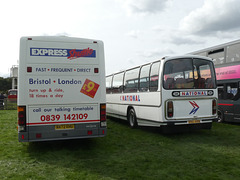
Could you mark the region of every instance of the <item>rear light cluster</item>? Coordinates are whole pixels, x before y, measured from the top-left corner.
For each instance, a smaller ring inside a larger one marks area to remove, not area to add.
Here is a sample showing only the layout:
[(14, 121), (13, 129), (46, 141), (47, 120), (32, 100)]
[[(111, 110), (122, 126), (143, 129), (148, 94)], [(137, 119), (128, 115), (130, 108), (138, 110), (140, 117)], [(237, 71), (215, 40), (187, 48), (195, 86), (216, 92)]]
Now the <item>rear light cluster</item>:
[(216, 115), (217, 111), (217, 101), (218, 100), (214, 99), (212, 101), (212, 115)]
[(106, 127), (107, 126), (106, 117), (106, 104), (100, 104), (100, 126), (102, 127)]
[(168, 118), (172, 118), (173, 116), (174, 110), (173, 105), (173, 101), (168, 101), (167, 104), (167, 116)]
[(26, 106), (18, 106), (18, 128), (19, 132), (27, 131), (26, 130)]

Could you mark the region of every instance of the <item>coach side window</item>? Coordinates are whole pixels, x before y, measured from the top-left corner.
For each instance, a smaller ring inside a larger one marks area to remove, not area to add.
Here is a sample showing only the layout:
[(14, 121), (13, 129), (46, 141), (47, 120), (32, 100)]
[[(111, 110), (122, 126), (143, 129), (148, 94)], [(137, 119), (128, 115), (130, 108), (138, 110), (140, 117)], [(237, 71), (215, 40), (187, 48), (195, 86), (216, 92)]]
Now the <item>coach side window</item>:
[(218, 96), (220, 97), (218, 97), (221, 101), (222, 99), (225, 100), (238, 100), (240, 97), (239, 88), (239, 84), (237, 82), (233, 83), (235, 82), (231, 83), (218, 84)]
[(227, 99), (231, 99), (235, 100), (240, 98), (236, 95), (238, 95), (238, 83), (237, 82), (235, 83), (227, 83), (226, 86), (227, 90), (226, 88), (227, 94)]
[(137, 92), (138, 88), (138, 83), (139, 69), (141, 68), (136, 68), (134, 69), (133, 69), (126, 71), (125, 75), (124, 86), (124, 92)]
[(116, 73), (113, 77), (112, 88), (112, 93), (121, 93), (123, 89), (123, 78), (124, 72), (121, 73), (117, 74)]
[(149, 87), (149, 78), (150, 64), (148, 65), (142, 66), (142, 67), (140, 71), (140, 78), (139, 87), (139, 91), (142, 92), (148, 91)]
[(112, 87), (111, 88), (112, 84), (112, 76), (108, 76), (106, 79), (106, 93), (109, 94), (111, 93)]
[(218, 88), (217, 86), (218, 92), (218, 99), (220, 100), (224, 99), (224, 85), (222, 84), (218, 84)]
[(232, 44), (234, 45), (227, 46), (227, 51), (226, 55), (227, 53), (226, 58), (226, 62), (229, 63), (240, 61), (240, 54), (239, 47), (240, 49), (240, 44)]
[(220, 48), (222, 49), (219, 49), (208, 52), (208, 57), (212, 58), (215, 65), (216, 64), (221, 64), (225, 63), (224, 48)]
[(155, 62), (157, 63), (153, 63), (151, 67), (150, 78), (150, 91), (157, 91), (158, 89), (159, 74), (159, 70), (160, 62)]

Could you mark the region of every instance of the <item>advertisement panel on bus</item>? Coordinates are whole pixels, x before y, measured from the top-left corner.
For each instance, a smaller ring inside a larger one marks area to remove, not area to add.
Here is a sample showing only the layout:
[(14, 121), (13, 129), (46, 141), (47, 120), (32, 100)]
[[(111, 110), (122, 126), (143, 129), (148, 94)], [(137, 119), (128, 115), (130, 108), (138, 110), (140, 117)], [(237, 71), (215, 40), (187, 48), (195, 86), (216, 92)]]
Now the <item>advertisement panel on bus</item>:
[(19, 141), (34, 141), (77, 138), (88, 137), (93, 137), (104, 136), (106, 132), (106, 123), (100, 121), (105, 121), (104, 113), (105, 109), (105, 79), (104, 81), (105, 71), (103, 45), (101, 41), (96, 41), (76, 38), (58, 37), (39, 37), (27, 38), (23, 37), (21, 43), (19, 69), (19, 94), (18, 98), (19, 114)]

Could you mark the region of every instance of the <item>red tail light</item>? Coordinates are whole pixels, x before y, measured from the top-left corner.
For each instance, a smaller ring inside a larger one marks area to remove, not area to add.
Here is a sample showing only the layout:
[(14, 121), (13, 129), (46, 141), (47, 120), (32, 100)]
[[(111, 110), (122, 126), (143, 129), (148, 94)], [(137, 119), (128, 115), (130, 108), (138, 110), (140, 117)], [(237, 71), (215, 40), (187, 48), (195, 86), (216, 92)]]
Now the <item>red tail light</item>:
[(41, 133), (37, 133), (36, 136), (37, 139), (42, 138), (42, 134)]
[(106, 127), (107, 126), (106, 121), (106, 104), (100, 104), (100, 119), (101, 127)]
[(212, 114), (215, 115), (216, 115), (217, 111), (217, 103), (215, 98), (213, 101), (212, 99)]
[(174, 111), (173, 106), (173, 102), (172, 101), (168, 101), (167, 104), (167, 117), (171, 118), (172, 116), (173, 118), (173, 111), (174, 113), (173, 109)]
[(27, 67), (27, 72), (30, 73), (32, 72), (32, 67)]
[(94, 68), (94, 73), (99, 73), (99, 69), (98, 68)]
[(26, 106), (18, 106), (18, 130), (21, 131), (26, 131)]

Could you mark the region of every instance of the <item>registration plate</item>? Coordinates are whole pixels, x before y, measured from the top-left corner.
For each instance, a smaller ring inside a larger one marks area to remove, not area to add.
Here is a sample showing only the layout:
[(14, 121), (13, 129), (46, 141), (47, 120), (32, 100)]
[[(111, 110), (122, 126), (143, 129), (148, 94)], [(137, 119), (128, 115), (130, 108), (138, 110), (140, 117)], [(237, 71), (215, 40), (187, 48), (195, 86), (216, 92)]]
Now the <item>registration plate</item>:
[(198, 123), (200, 123), (200, 120), (192, 120), (188, 121), (189, 124)]
[(65, 125), (55, 125), (55, 130), (67, 130), (74, 129), (74, 124), (69, 124)]

